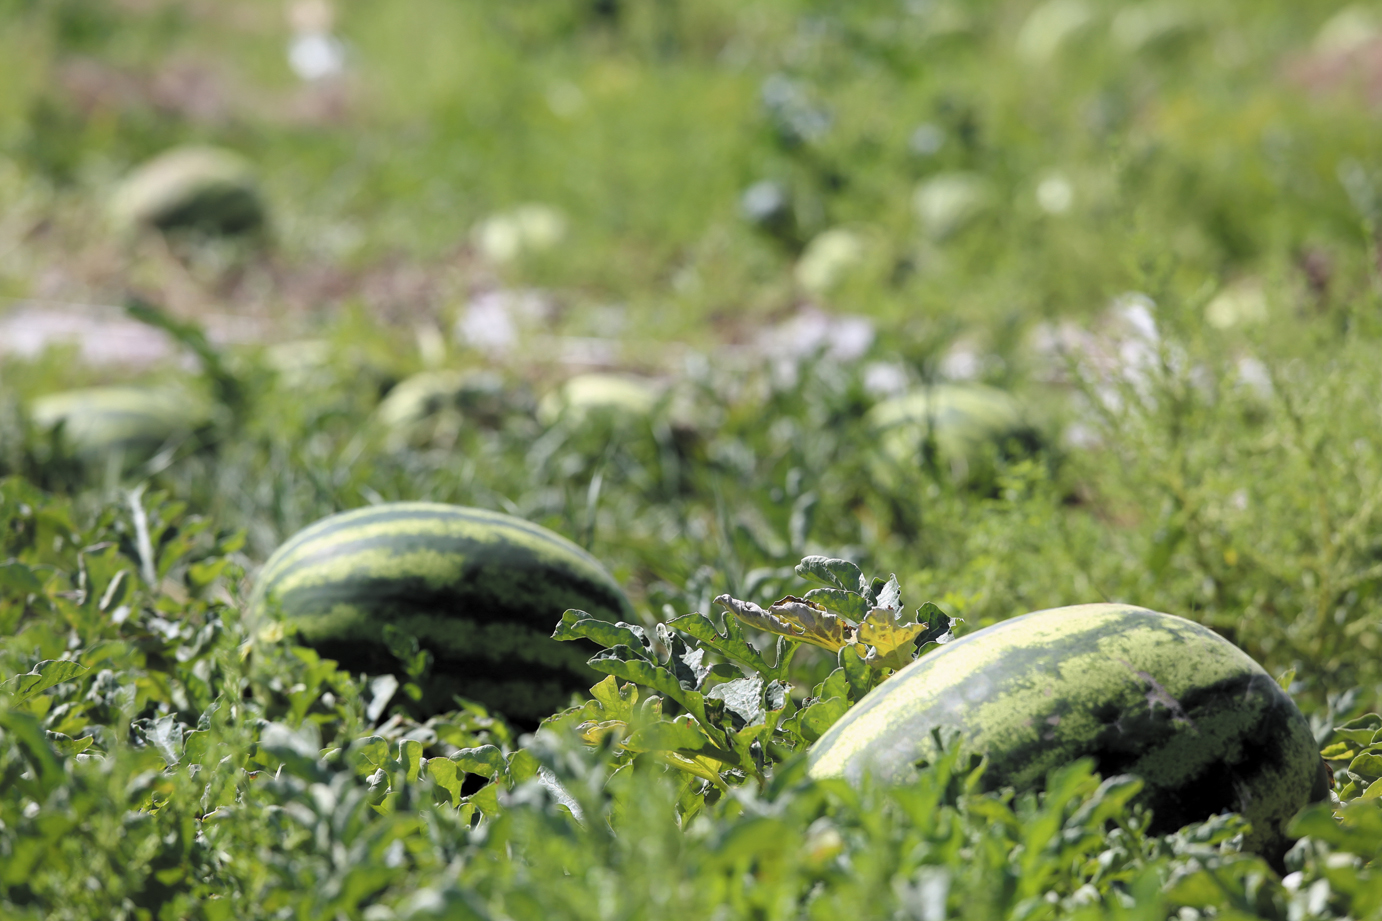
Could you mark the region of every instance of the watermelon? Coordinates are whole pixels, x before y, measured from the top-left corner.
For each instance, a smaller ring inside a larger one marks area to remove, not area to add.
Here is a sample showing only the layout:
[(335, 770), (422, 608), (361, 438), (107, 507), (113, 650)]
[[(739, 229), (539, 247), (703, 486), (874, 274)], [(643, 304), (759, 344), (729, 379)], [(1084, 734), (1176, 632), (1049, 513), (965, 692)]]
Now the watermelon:
[(265, 221), (264, 206), (249, 164), (237, 154), (216, 147), (188, 146), (169, 150), (135, 169), (115, 190), (110, 203), (111, 218), (117, 229), (128, 233), (143, 227), (153, 227), (163, 231), (192, 230), (213, 234), (234, 235), (258, 230)]
[(423, 716), (454, 708), (454, 695), (476, 700), (527, 726), (566, 704), (572, 691), (582, 691), (601, 677), (585, 664), (594, 650), (550, 638), (565, 609), (576, 608), (610, 621), (635, 621), (630, 602), (600, 563), (576, 545), (539, 525), (493, 511), (427, 502), (384, 503), (330, 516), (299, 532), (274, 552), (259, 574), (251, 599), (252, 618), (280, 612), (287, 632), (352, 672), (399, 673), (400, 662), (383, 641), (386, 624), (414, 637), (434, 658), (416, 709)]
[(192, 391), (132, 386), (106, 386), (67, 391), (37, 397), (30, 406), (30, 416), (39, 428), (53, 432), (61, 424), (60, 438), (65, 448), (77, 459), (89, 463), (109, 463), (114, 459), (118, 466), (127, 467), (143, 462), (162, 448), (193, 435), (212, 422), (212, 407), (200, 395)]
[(598, 373), (591, 373), (573, 377), (543, 398), (538, 407), (539, 417), (544, 424), (551, 425), (563, 418), (578, 425), (597, 419), (603, 419), (617, 424), (647, 417), (656, 406), (661, 396), (662, 388), (650, 379), (631, 375)]
[(488, 425), (495, 425), (503, 415), (505, 399), (503, 383), (496, 375), (482, 372), (470, 373), (455, 371), (423, 371), (406, 378), (392, 388), (376, 410), (376, 419), (390, 434), (390, 443), (397, 447), (407, 444), (425, 444), (434, 440), (434, 436), (450, 428), (458, 428), (463, 418)]
[(964, 752), (989, 758), (982, 782), (989, 788), (1038, 789), (1050, 770), (1088, 756), (1104, 776), (1129, 773), (1144, 779), (1143, 800), (1153, 811), (1152, 833), (1164, 833), (1221, 812), (1239, 811), (1253, 823), (1247, 847), (1276, 861), (1288, 846), (1283, 827), (1305, 804), (1327, 797), (1328, 785), (1311, 728), (1289, 697), (1257, 663), (1225, 639), (1192, 621), (1125, 604), (1088, 604), (1030, 613), (970, 634), (910, 664), (866, 696), (811, 748), (808, 770), (812, 776), (857, 779), (867, 773), (886, 783), (906, 783), (917, 762), (936, 759), (936, 736), (952, 733)]
[(881, 402), (870, 410), (865, 420), (877, 435), (880, 450), (874, 476), (885, 484), (897, 478), (889, 467), (919, 467), (928, 443), (933, 443), (938, 462), (959, 482), (974, 482), (984, 478), (990, 447), (1001, 455), (1016, 446), (1028, 451), (1041, 442), (1016, 399), (1003, 391), (978, 384), (938, 384)]

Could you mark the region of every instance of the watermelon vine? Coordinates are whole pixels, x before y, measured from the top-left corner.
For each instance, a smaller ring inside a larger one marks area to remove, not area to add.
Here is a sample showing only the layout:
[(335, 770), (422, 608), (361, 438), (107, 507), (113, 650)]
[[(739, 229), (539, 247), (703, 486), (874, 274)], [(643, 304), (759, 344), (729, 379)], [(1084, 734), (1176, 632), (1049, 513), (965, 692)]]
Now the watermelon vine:
[[(602, 621), (581, 611), (567, 610), (552, 636), (560, 641), (589, 640), (605, 647), (588, 665), (609, 676), (591, 688), (592, 700), (556, 715), (543, 724), (549, 728), (572, 727), (587, 744), (610, 742), (618, 747), (624, 764), (644, 754), (702, 780), (709, 794), (751, 778), (763, 786), (769, 779), (770, 767), (805, 749), (876, 685), (930, 647), (949, 641), (954, 621), (931, 602), (909, 614), (903, 605), (896, 577), (867, 579), (854, 562), (809, 555), (795, 569), (801, 577), (823, 584), (799, 597), (789, 595), (766, 608), (722, 594), (714, 601), (728, 612), (720, 621), (704, 613), (691, 613), (657, 625), (651, 636), (642, 626)], [(789, 663), (804, 643), (834, 652), (838, 666), (799, 704), (793, 700), (788, 675)], [(769, 656), (765, 638), (775, 636)]]

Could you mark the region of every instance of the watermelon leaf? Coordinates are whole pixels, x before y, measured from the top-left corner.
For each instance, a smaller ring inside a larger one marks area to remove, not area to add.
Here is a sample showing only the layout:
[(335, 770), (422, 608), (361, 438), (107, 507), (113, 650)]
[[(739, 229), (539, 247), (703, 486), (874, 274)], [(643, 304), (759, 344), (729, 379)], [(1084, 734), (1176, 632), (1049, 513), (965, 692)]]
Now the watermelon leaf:
[(899, 669), (910, 663), (916, 651), (915, 640), (926, 628), (925, 624), (899, 624), (891, 608), (876, 607), (858, 627), (857, 642), (868, 649), (863, 658), (867, 664), (875, 668), (885, 668)]
[(0, 587), (13, 591), (21, 597), (27, 594), (41, 594), (43, 590), (43, 583), (36, 573), (27, 566), (16, 561), (0, 562)]
[(426, 761), (426, 772), (429, 779), (448, 794), (453, 806), (459, 806), (463, 787), (464, 773), (455, 762), (447, 758), (431, 758)]
[(552, 635), (554, 639), (565, 641), (587, 639), (607, 648), (621, 645), (649, 650), (652, 644), (642, 627), (621, 622), (612, 624), (595, 618), (583, 611), (566, 610)]
[(762, 702), (764, 683), (762, 676), (754, 675), (720, 684), (706, 693), (706, 698), (722, 700), (727, 710), (740, 718), (739, 728), (759, 722), (763, 719), (764, 711)]
[(693, 756), (701, 755), (720, 761), (734, 761), (733, 755), (716, 746), (706, 733), (701, 725), (688, 717), (684, 716), (676, 719), (656, 722), (633, 733), (625, 743), (626, 747), (636, 752), (661, 751), (676, 751)]
[(705, 656), (705, 650), (699, 647), (691, 649), (675, 631), (662, 624), (658, 624), (657, 629), (658, 640), (669, 650), (667, 668), (677, 679), (683, 689), (690, 691), (698, 691), (711, 671), (710, 666), (702, 664)]
[(693, 613), (673, 619), (668, 625), (692, 637), (724, 657), (747, 667), (753, 671), (772, 678), (782, 679), (786, 677), (786, 669), (790, 656), (784, 659), (780, 648), (776, 664), (770, 666), (760, 652), (745, 639), (742, 627), (736, 617), (724, 618), (724, 634), (720, 633), (715, 623), (709, 616), (699, 613)]
[(503, 773), (507, 768), (507, 763), (500, 749), (492, 745), (484, 745), (479, 747), (462, 749), (452, 754), (449, 759), (456, 764), (458, 769), (466, 773), (475, 774), (493, 779)]
[(893, 611), (900, 611), (902, 607), (900, 586), (894, 573), (882, 586), (875, 588), (873, 606), (877, 608), (881, 608)]
[(927, 628), (916, 637), (916, 645), (919, 650), (928, 644), (934, 643), (943, 645), (953, 639), (952, 626), (958, 621), (950, 617), (932, 602), (925, 602), (916, 613), (916, 620)]
[(27, 673), (12, 677), (0, 685), (15, 694), (21, 702), (36, 694), (72, 679), (89, 669), (85, 666), (73, 660), (45, 660), (39, 662)]
[[(823, 699), (816, 698), (800, 709), (783, 723), (784, 730), (799, 735), (806, 744), (813, 743), (823, 736), (829, 728), (845, 714), (851, 705), (849, 701), (839, 695)], [(832, 674), (840, 673), (838, 669)]]
[(399, 741), (399, 751), (398, 760), (405, 770), (405, 777), (410, 782), (417, 782), (423, 762), (422, 753), (423, 748), (422, 743), (415, 739), (404, 739)]
[(626, 645), (619, 645), (598, 654), (587, 662), (594, 669), (653, 689), (673, 699), (686, 710), (705, 722), (705, 707), (702, 695), (692, 690), (684, 689), (674, 674), (666, 669), (651, 662)]
[(852, 562), (820, 556), (806, 556), (796, 567), (796, 572), (803, 577), (831, 587), (853, 592), (858, 592), (865, 583), (862, 573), (858, 566)]
[(837, 614), (855, 621), (861, 620), (867, 615), (869, 607), (865, 598), (856, 592), (831, 588), (822, 588), (809, 590), (805, 595), (806, 601), (818, 604)]
[(813, 644), (834, 652), (852, 642), (853, 626), (819, 604), (789, 595), (774, 604), (766, 611), (752, 602), (741, 601), (726, 594), (717, 597), (714, 602), (729, 609), (740, 619), (752, 626), (770, 633)]

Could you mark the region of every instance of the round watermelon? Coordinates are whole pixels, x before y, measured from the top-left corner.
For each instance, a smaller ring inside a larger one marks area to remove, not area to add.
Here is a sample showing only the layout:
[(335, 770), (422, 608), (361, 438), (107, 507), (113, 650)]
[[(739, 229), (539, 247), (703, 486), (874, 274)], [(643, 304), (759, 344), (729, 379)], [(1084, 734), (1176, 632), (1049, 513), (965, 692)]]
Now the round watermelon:
[(657, 405), (662, 393), (661, 387), (653, 380), (632, 375), (597, 373), (574, 376), (543, 398), (538, 407), (539, 419), (549, 426), (562, 418), (579, 425), (595, 419), (603, 419), (617, 425), (647, 417)]
[(216, 147), (188, 146), (169, 150), (135, 169), (114, 192), (110, 204), (111, 219), (118, 229), (129, 232), (144, 226), (166, 231), (191, 230), (214, 234), (234, 235), (258, 230), (265, 221), (264, 206), (249, 163), (236, 154)]
[(491, 426), (497, 424), (503, 416), (506, 399), (502, 380), (489, 372), (422, 371), (403, 380), (392, 388), (376, 410), (376, 419), (390, 434), (391, 446), (424, 445), (434, 441), (439, 434), (458, 428), (465, 421)]
[(1221, 812), (1238, 811), (1253, 822), (1248, 847), (1277, 860), (1287, 845), (1283, 827), (1305, 804), (1327, 797), (1328, 785), (1309, 725), (1289, 697), (1255, 661), (1219, 635), (1189, 620), (1128, 605), (1089, 604), (1035, 612), (972, 633), (907, 666), (864, 698), (823, 736), (809, 754), (809, 772), (816, 777), (842, 776), (854, 780), (867, 773), (887, 783), (906, 783), (918, 762), (937, 758), (934, 730), (954, 736), (964, 752), (989, 758), (983, 781), (990, 788), (1039, 789), (1049, 770), (1088, 756), (1104, 776), (1129, 773), (1144, 779), (1143, 801), (1153, 810), (1153, 833), (1164, 833)]
[(113, 459), (121, 466), (131, 466), (146, 460), (161, 449), (193, 435), (211, 423), (213, 413), (209, 403), (195, 392), (132, 386), (107, 386), (65, 391), (36, 398), (30, 406), (30, 416), (39, 428), (56, 433), (65, 449), (78, 459), (88, 463), (106, 463)]
[(564, 611), (573, 607), (610, 621), (636, 620), (625, 594), (598, 561), (571, 542), (542, 527), (505, 514), (437, 503), (406, 502), (382, 504), (333, 515), (304, 529), (275, 551), (260, 573), (250, 603), (255, 617), (280, 611), (287, 631), (350, 671), (400, 673), (400, 662), (384, 642), (386, 624), (414, 637), (434, 658), (417, 708), (423, 716), (452, 709), (455, 695), (477, 700), (527, 726), (566, 704), (571, 692), (584, 690), (601, 677), (585, 664), (593, 648), (550, 638)]
[(933, 446), (938, 464), (960, 482), (982, 479), (990, 458), (988, 452), (1006, 456), (1014, 447), (1030, 452), (1041, 440), (1017, 401), (1004, 391), (978, 384), (937, 384), (881, 402), (870, 410), (865, 420), (877, 435), (880, 451), (875, 475), (884, 483), (896, 478), (888, 468), (915, 467), (921, 463), (928, 446)]

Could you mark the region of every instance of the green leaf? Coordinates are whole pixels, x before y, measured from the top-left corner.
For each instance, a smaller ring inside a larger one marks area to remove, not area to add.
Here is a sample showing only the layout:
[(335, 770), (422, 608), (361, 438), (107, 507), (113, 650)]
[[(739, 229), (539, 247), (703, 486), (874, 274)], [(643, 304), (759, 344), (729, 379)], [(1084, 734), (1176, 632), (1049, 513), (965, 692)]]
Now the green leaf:
[(865, 584), (861, 570), (852, 562), (820, 556), (806, 556), (794, 569), (802, 577), (825, 585), (852, 592), (860, 592)]
[(858, 647), (852, 646), (840, 650), (837, 660), (847, 687), (846, 697), (852, 704), (860, 701), (873, 687), (880, 674), (869, 666), (860, 654)]
[(866, 663), (875, 668), (887, 668), (900, 669), (910, 663), (915, 656), (916, 648), (915, 641), (926, 629), (926, 625), (915, 623), (905, 624), (899, 623), (894, 610), (878, 606), (872, 610), (864, 621), (860, 623), (856, 635), (856, 642), (868, 648), (865, 657)]
[(848, 622), (827, 611), (820, 605), (789, 595), (765, 611), (755, 603), (741, 601), (726, 594), (717, 597), (714, 602), (727, 608), (738, 618), (753, 627), (770, 633), (813, 644), (834, 652), (852, 642), (853, 628)]
[(1369, 779), (1382, 778), (1382, 755), (1375, 754), (1370, 752), (1366, 752), (1355, 757), (1348, 767), (1349, 771)]
[(321, 762), (320, 739), (314, 723), (308, 723), (296, 729), (282, 723), (270, 723), (261, 730), (259, 748), (279, 761), (285, 773), (310, 781), (319, 781), (325, 778), (326, 772)]
[(46, 737), (58, 753), (64, 756), (71, 756), (82, 752), (89, 748), (94, 741), (93, 736), (89, 735), (78, 739), (73, 739), (66, 734), (55, 732), (45, 732)]
[(743, 725), (749, 725), (762, 721), (764, 714), (763, 700), (764, 678), (756, 674), (717, 685), (704, 694), (707, 699), (718, 699), (724, 701), (726, 709), (740, 717)]
[(508, 776), (511, 785), (517, 785), (537, 776), (542, 765), (535, 755), (526, 749), (518, 749), (509, 756), (507, 763)]
[(43, 583), (29, 567), (16, 561), (0, 562), (0, 587), (14, 593), (21, 598), (29, 594), (41, 594), (43, 590)]
[(613, 675), (604, 678), (590, 689), (593, 697), (600, 705), (606, 719), (630, 720), (639, 699), (637, 686), (629, 682), (620, 686)]
[(1100, 829), (1106, 821), (1121, 813), (1129, 802), (1143, 789), (1144, 781), (1132, 775), (1116, 775), (1104, 779), (1093, 795), (1074, 813), (1068, 822), (1067, 827), (1081, 825)]
[(370, 764), (376, 767), (382, 767), (390, 761), (390, 747), (388, 741), (378, 736), (370, 736), (356, 742), (355, 746), (363, 758)]
[(927, 627), (915, 640), (918, 650), (931, 643), (944, 644), (953, 639), (952, 627), (956, 621), (943, 612), (938, 606), (930, 602), (925, 602), (916, 613), (916, 621), (923, 624)]
[(14, 693), (21, 701), (61, 683), (68, 681), (88, 670), (86, 666), (72, 660), (46, 660), (38, 662), (29, 673), (16, 676), (4, 682), (1, 686)]
[(601, 652), (591, 659), (588, 664), (596, 670), (652, 689), (671, 698), (703, 722), (706, 718), (702, 694), (684, 689), (675, 676), (666, 669), (654, 664), (627, 646), (619, 645)]
[(423, 746), (421, 742), (414, 739), (404, 739), (399, 741), (399, 753), (398, 760), (404, 767), (406, 779), (410, 782), (416, 782), (420, 775)]
[(1335, 728), (1336, 734), (1351, 742), (1361, 745), (1369, 745), (1373, 737), (1382, 727), (1382, 715), (1374, 713), (1368, 713), (1347, 722)]
[[(452, 754), (449, 759), (455, 763), (458, 769), (465, 773), (481, 775), (492, 779), (502, 774), (508, 767), (507, 761), (500, 749), (493, 745), (484, 745), (479, 747), (462, 749)], [(432, 759), (429, 764), (437, 759)]]
[(902, 611), (902, 604), (900, 594), (900, 586), (894, 573), (882, 586), (875, 585), (872, 590), (875, 597), (872, 603), (873, 608), (882, 608), (897, 612)]
[(633, 751), (643, 752), (656, 751), (678, 751), (695, 755), (704, 755), (721, 760), (732, 760), (731, 756), (715, 745), (698, 722), (688, 716), (683, 716), (673, 720), (665, 720), (653, 723), (636, 731), (624, 742), (624, 746)]
[(190, 764), (197, 764), (204, 763), (210, 746), (212, 732), (205, 729), (187, 731), (183, 737), (183, 747), (185, 760)]
[(797, 732), (808, 744), (813, 743), (823, 736), (850, 708), (850, 703), (842, 697), (836, 696), (823, 699), (817, 699), (801, 709), (783, 724), (785, 730)]
[(10, 735), (9, 744), (17, 745), (34, 770), (29, 777), (19, 777), (14, 781), (17, 788), (24, 791), (34, 799), (42, 802), (49, 792), (65, 781), (66, 777), (63, 767), (37, 720), (29, 714), (11, 710), (0, 709), (0, 728), (4, 728)]
[(183, 727), (172, 714), (152, 720), (142, 720), (135, 724), (147, 743), (157, 751), (169, 767), (174, 766), (181, 761), (183, 749)]
[(1382, 799), (1374, 798), (1366, 800), (1358, 799), (1345, 805), (1336, 813), (1328, 802), (1308, 806), (1291, 821), (1286, 830), (1291, 837), (1313, 837), (1325, 842), (1337, 849), (1371, 859), (1382, 849)]
[(1297, 670), (1293, 667), (1285, 670), (1276, 679), (1279, 686), (1283, 691), (1289, 691), (1290, 687), (1294, 680)]
[(857, 622), (867, 616), (869, 605), (865, 598), (856, 592), (835, 588), (820, 588), (808, 591), (804, 596), (806, 601), (817, 604), (838, 615)]
[(426, 770), (428, 778), (448, 793), (453, 806), (459, 806), (461, 798), (465, 772), (453, 761), (447, 758), (431, 758), (426, 761)]
[(554, 639), (564, 641), (587, 639), (607, 648), (623, 645), (634, 649), (651, 650), (651, 644), (642, 627), (621, 622), (611, 623), (595, 618), (583, 611), (566, 610), (552, 635)]
[(690, 636), (731, 661), (739, 663), (756, 672), (772, 678), (785, 678), (786, 661), (780, 657), (777, 663), (770, 666), (760, 652), (744, 636), (743, 629), (737, 617), (725, 617), (724, 622), (724, 632), (720, 633), (711, 617), (701, 613), (693, 613), (672, 619), (668, 625)]
[(471, 804), (483, 815), (488, 818), (496, 817), (500, 812), (498, 797), (499, 784), (487, 784), (478, 791), (470, 796), (463, 799), (461, 804)]
[(667, 668), (677, 679), (682, 688), (688, 691), (698, 691), (711, 671), (711, 667), (703, 664), (706, 651), (702, 648), (690, 648), (675, 631), (663, 624), (657, 624), (658, 639), (668, 650)]

